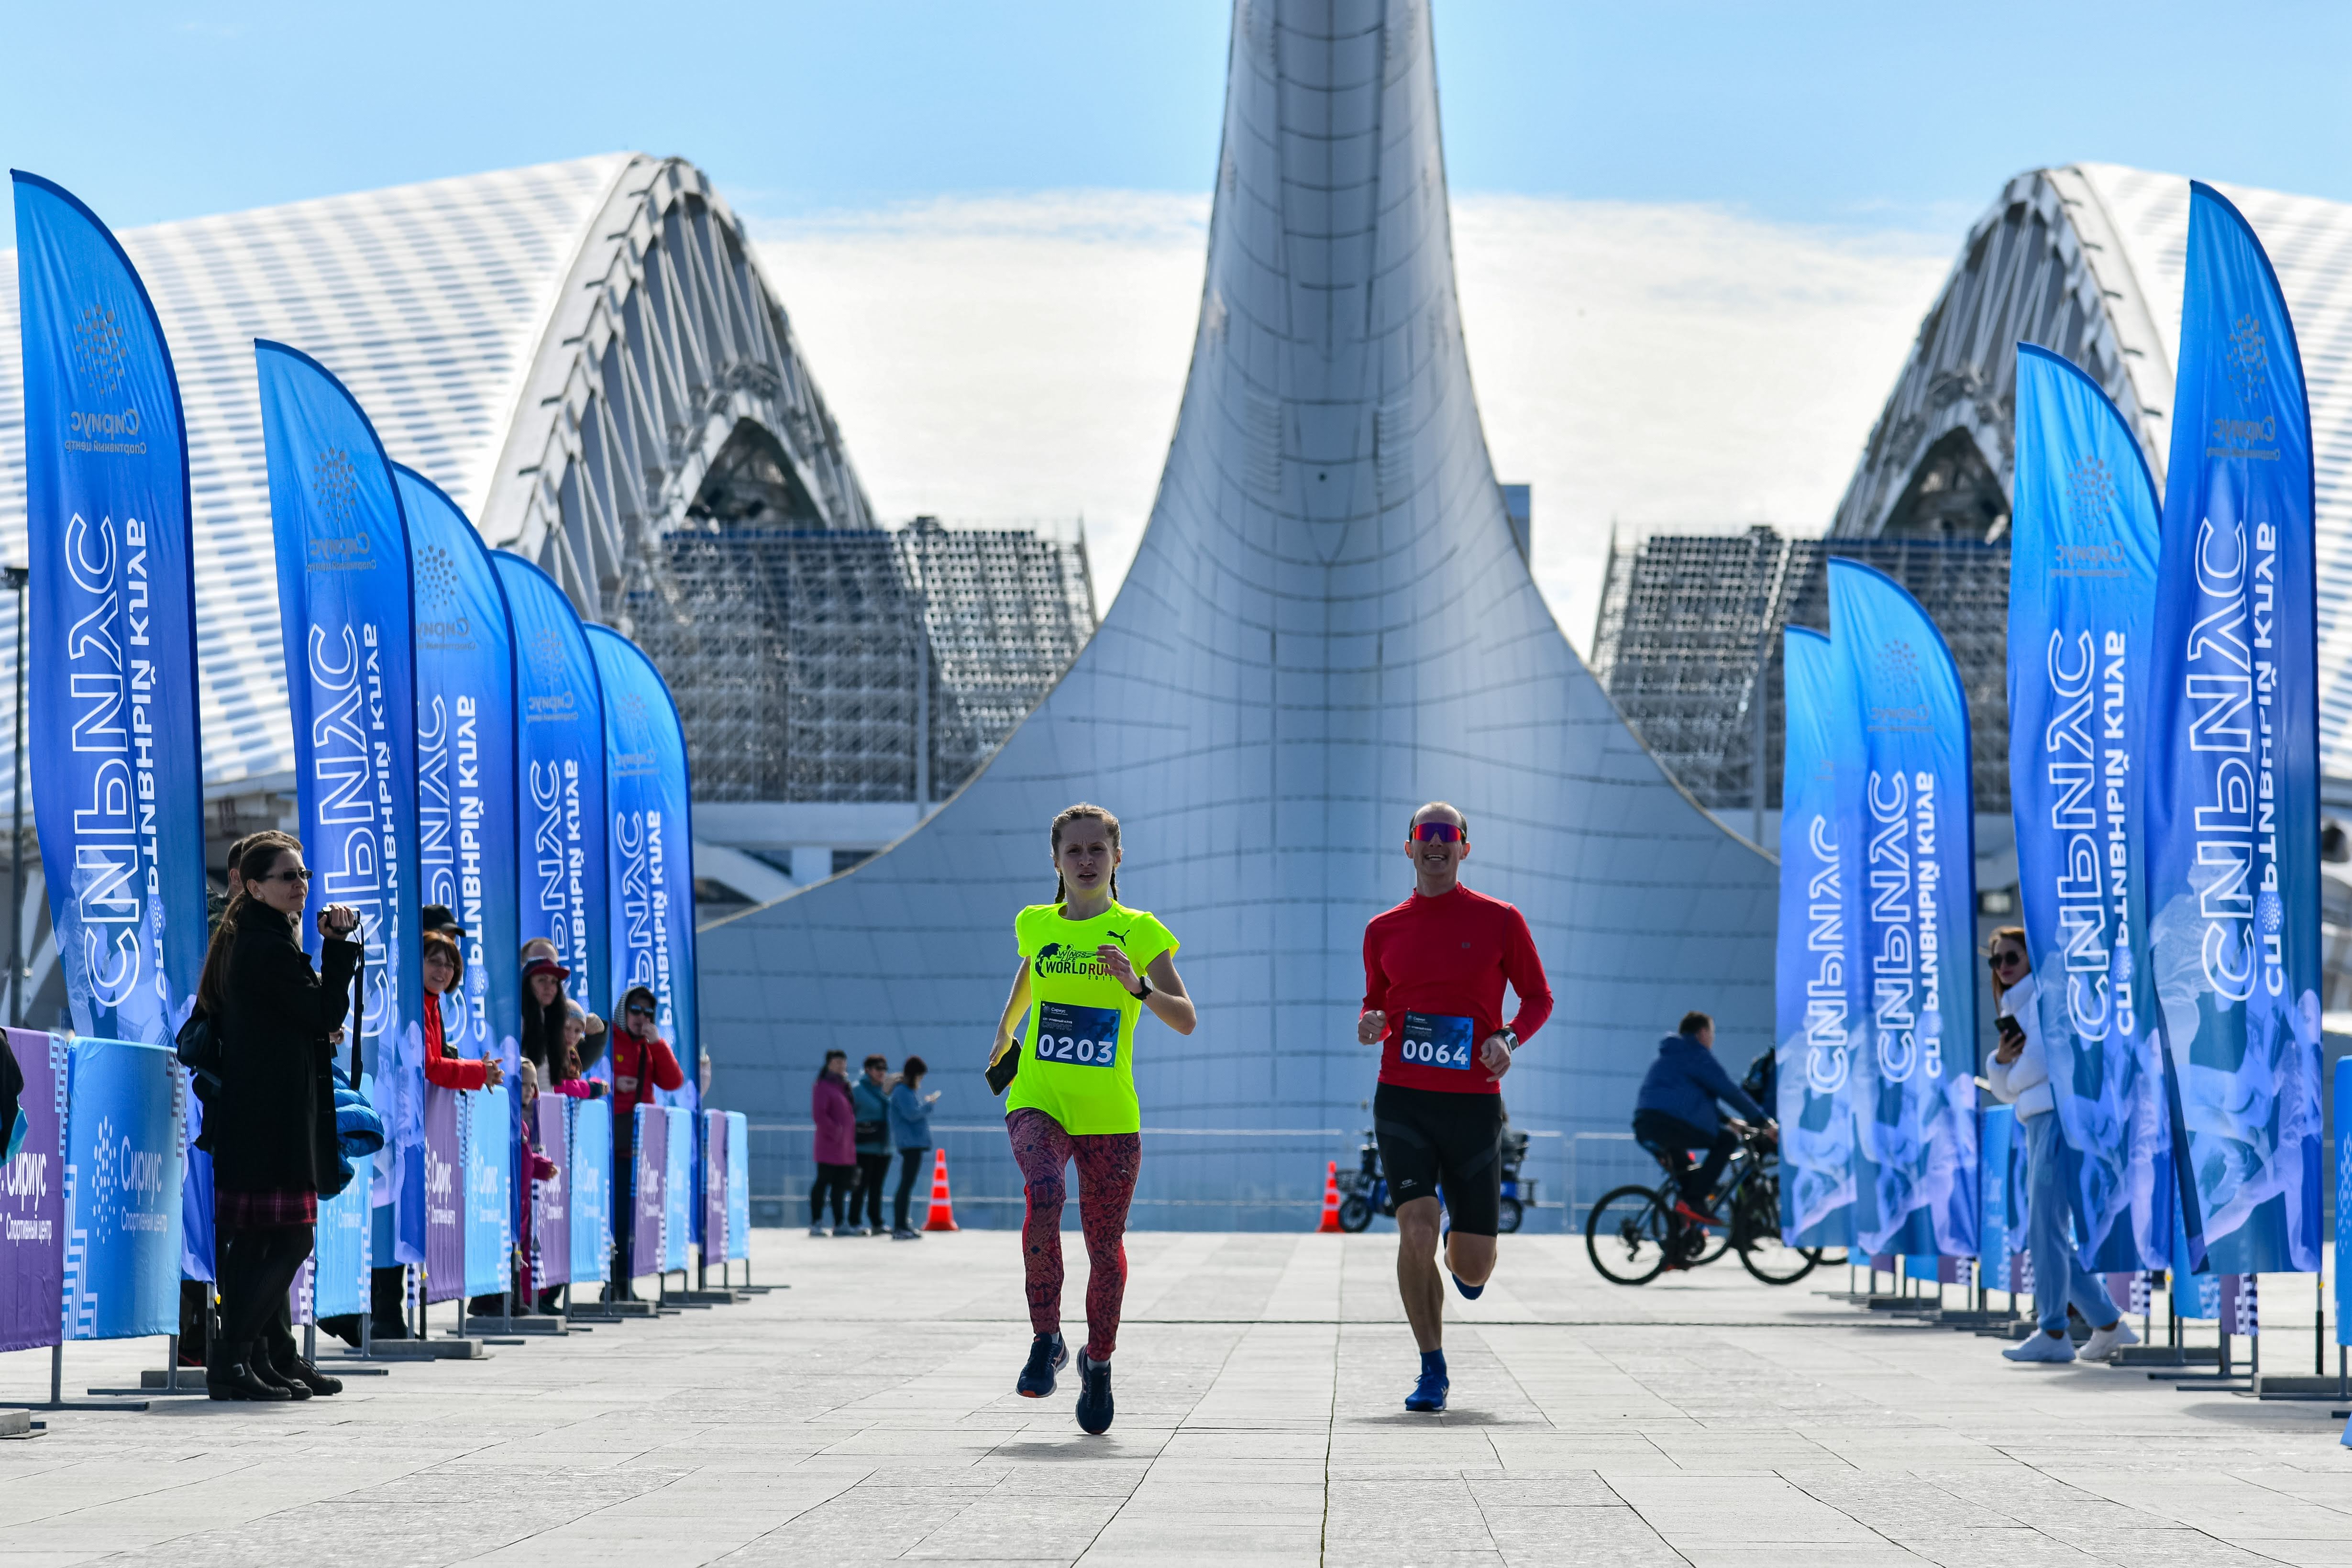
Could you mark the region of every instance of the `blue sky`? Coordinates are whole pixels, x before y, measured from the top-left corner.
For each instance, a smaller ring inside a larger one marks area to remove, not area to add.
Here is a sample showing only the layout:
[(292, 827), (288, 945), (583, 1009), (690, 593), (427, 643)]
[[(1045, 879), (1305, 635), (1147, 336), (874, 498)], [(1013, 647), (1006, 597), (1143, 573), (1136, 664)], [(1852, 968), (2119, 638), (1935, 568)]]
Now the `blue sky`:
[[(745, 217), (882, 517), (1085, 524), (1105, 603), (1144, 529), (1192, 342), (1231, 12), (1224, 0), (835, 0), (810, 3), (337, 5), (116, 0), (104, 6), (19, 4), (0, 71), (0, 161), (58, 178), (119, 227), (627, 148), (692, 158)], [(2352, 201), (2352, 4), (1847, 4), (1434, 0), (1461, 303), (1488, 443), (1501, 477), (1536, 485), (1536, 573), (1571, 637), (1587, 637), (1609, 542), (1642, 529), (1823, 528), (1967, 226), (2016, 171), (2050, 163), (2102, 160)]]
[[(0, 111), (0, 158), (62, 180), (119, 226), (626, 147), (692, 156), (756, 219), (957, 195), (1076, 188), (1200, 193), (1213, 168), (1228, 9), (1216, 0), (614, 5), (412, 4), (395, 6), (127, 3), (17, 7)], [(1438, 0), (1436, 24), (1452, 178), (1456, 191), (1718, 205), (1771, 221), (1957, 230), (2015, 170), (2039, 163), (2094, 158), (2352, 199), (2351, 6), (2315, 4), (1969, 5), (1540, 4), (1531, 0)]]

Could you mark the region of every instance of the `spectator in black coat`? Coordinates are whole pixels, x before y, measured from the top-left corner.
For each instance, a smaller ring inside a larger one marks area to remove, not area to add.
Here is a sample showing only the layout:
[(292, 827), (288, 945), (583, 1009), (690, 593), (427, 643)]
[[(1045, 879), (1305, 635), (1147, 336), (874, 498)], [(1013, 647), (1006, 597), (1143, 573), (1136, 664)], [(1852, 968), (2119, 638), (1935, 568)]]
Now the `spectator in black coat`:
[(339, 1191), (343, 1179), (337, 1150), (331, 1062), (362, 954), (355, 911), (337, 904), (320, 912), (324, 973), (315, 969), (295, 938), (310, 882), (300, 852), (273, 842), (249, 847), (238, 869), (244, 885), (214, 934), (199, 985), (198, 1004), (222, 1034), (224, 1081), (206, 1119), (204, 1142), (213, 1157), (217, 1278), (223, 1330), (206, 1374), (208, 1390), (215, 1399), (276, 1400), (339, 1392), (340, 1382), (320, 1375), (296, 1353), (290, 1340), (274, 1345), (269, 1331), (287, 1291), (313, 1246), (319, 1193)]

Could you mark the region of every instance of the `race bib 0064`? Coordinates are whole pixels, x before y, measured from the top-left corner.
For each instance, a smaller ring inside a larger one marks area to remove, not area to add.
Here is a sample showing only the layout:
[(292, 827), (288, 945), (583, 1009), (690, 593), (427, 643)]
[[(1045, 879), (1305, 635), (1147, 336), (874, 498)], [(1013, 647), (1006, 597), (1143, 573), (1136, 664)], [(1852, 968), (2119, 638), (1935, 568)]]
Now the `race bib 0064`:
[(1471, 1067), (1474, 1022), (1469, 1016), (1407, 1013), (1405, 1018), (1400, 1056), (1403, 1062), (1465, 1071)]
[(1121, 1015), (1118, 1009), (1097, 1008), (1045, 1001), (1038, 1005), (1039, 1024), (1035, 1055), (1038, 1061), (1108, 1068), (1116, 1064)]

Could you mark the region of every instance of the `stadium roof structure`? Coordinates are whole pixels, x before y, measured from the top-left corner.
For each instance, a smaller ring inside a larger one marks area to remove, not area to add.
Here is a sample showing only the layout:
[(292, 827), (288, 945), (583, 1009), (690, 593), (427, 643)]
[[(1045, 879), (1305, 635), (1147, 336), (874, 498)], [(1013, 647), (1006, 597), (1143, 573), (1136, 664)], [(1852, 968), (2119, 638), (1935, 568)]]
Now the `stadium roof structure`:
[[(1473, 392), (1456, 298), (1427, 0), (1237, 0), (1203, 292), (1187, 384), (1156, 501), (1131, 569), (1091, 642), (983, 770), (919, 828), (843, 876), (706, 929), (699, 945), (705, 1031), (730, 1105), (796, 1121), (824, 1047), (921, 1056), (942, 1069), (946, 1121), (995, 1114), (975, 1070), (1012, 978), (1015, 911), (1052, 898), (1048, 823), (1073, 801), (1101, 802), (1124, 822), (1123, 899), (1170, 925), (1202, 1023), (1182, 1040), (1149, 1023), (1133, 1058), (1148, 1126), (1199, 1131), (1152, 1144), (1139, 1203), (1181, 1203), (1180, 1224), (1262, 1223), (1312, 1192), (1311, 1176), (1372, 1092), (1376, 1055), (1354, 1044), (1365, 921), (1412, 891), (1403, 847), (1412, 813), (1433, 797), (1462, 807), (1475, 847), (1465, 881), (1524, 910), (1549, 968), (1558, 1008), (1506, 1086), (1520, 1126), (1621, 1128), (1655, 1041), (1688, 1006), (1717, 1012), (1738, 1060), (1770, 1044), (1774, 867), (1685, 795), (1633, 735), (1571, 648), (1528, 573), (1493, 472)], [(975, 1175), (961, 1145), (960, 1180), (986, 1193), (1019, 1190), (1009, 1163)], [(1313, 1163), (1253, 1137), (1301, 1128)]]
[[(2014, 343), (2028, 341), (2062, 354), (2095, 378), (2132, 424), (2159, 486), (2164, 482), (2186, 261), (2189, 184), (2185, 177), (2088, 163), (2019, 174), (1973, 226), (1940, 296), (1928, 312), (1833, 521), (1833, 536), (1993, 534), (2005, 530), (2013, 463)], [(2217, 183), (2250, 221), (2271, 258), (2293, 316), (2310, 398), (2315, 454), (2322, 769), (2334, 778), (2352, 777), (2352, 205)]]
[[(124, 230), (118, 237), (148, 286), (171, 345), (188, 420), (206, 789), (217, 795), (282, 784), (294, 767), (283, 682), (266, 469), (251, 340), (272, 337), (309, 352), (345, 382), (372, 416), (392, 458), (423, 472), (457, 500), (491, 544), (514, 549), (548, 567), (586, 616), (627, 627), (626, 597), (665, 531), (684, 521), (709, 475), (752, 451), (791, 500), (792, 522), (832, 529), (872, 528), (875, 521), (835, 427), (741, 226), (703, 173), (688, 162), (625, 153)], [(0, 551), (22, 560), (25, 510), (22, 379), (14, 254), (0, 255)], [(14, 600), (0, 595), (0, 680), (12, 679)], [(12, 771), (0, 731), (0, 773)]]

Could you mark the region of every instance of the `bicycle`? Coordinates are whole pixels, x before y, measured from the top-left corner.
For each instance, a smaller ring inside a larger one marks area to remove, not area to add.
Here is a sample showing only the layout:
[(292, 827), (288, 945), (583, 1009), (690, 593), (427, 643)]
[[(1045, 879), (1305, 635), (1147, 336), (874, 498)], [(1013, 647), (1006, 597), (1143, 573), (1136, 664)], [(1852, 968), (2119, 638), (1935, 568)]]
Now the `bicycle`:
[(1726, 1168), (1719, 1192), (1718, 1212), (1728, 1215), (1727, 1223), (1704, 1227), (1684, 1218), (1675, 1210), (1680, 1199), (1679, 1174), (1689, 1166), (1689, 1152), (1645, 1147), (1659, 1162), (1666, 1179), (1654, 1188), (1633, 1184), (1612, 1190), (1592, 1206), (1586, 1227), (1587, 1252), (1597, 1271), (1614, 1283), (1637, 1287), (1668, 1269), (1687, 1270), (1716, 1260), (1727, 1249), (1737, 1248), (1746, 1269), (1762, 1283), (1785, 1286), (1801, 1279), (1821, 1262), (1823, 1249), (1790, 1247), (1781, 1239), (1778, 1171), (1769, 1134), (1752, 1130), (1745, 1134)]

